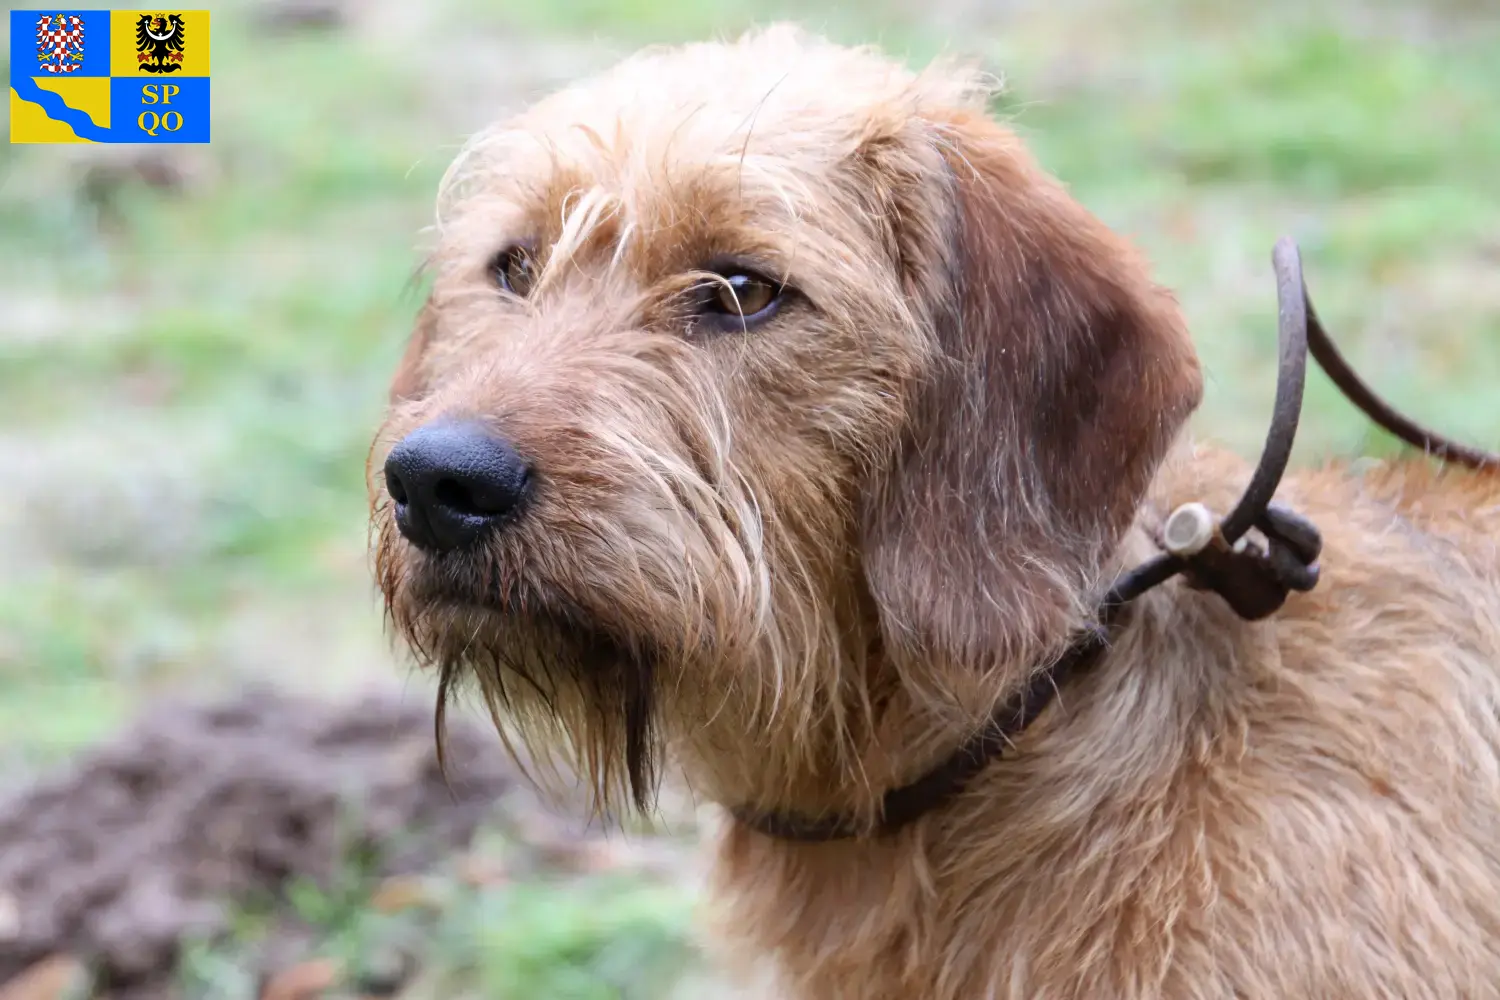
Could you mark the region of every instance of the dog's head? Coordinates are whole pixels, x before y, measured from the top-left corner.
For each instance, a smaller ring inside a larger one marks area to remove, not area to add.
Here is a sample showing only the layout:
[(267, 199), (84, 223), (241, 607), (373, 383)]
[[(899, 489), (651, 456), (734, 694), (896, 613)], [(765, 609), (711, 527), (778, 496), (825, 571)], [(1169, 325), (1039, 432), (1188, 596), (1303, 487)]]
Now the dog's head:
[(658, 751), (672, 743), (692, 776), (735, 801), (829, 805), (828, 789), (858, 786), (873, 766), (870, 748), (894, 722), (929, 712), (982, 716), (1036, 658), (1063, 642), (1092, 599), (1159, 461), (1200, 395), (1200, 374), (1177, 308), (1130, 249), (1037, 169), (1012, 133), (985, 117), (978, 77), (942, 67), (915, 75), (880, 57), (774, 28), (739, 41), (643, 53), (595, 80), (556, 94), (469, 145), (444, 181), (432, 291), (393, 383), (389, 416), (374, 445), (369, 475), (379, 580), (397, 630), (450, 683), (471, 677), (527, 743), (568, 754), (604, 799), (649, 796)]

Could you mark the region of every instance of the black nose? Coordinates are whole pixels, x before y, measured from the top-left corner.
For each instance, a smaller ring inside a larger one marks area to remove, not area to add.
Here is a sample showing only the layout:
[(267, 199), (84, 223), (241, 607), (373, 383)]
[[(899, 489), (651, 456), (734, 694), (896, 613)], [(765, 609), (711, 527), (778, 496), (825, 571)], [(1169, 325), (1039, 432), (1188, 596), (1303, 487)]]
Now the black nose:
[(426, 551), (441, 553), (461, 549), (474, 543), (514, 515), (525, 501), (531, 477), (526, 463), (505, 440), (494, 435), (478, 423), (443, 421), (418, 428), (397, 444), (385, 462), (386, 485), (394, 503), (397, 527), (408, 540)]

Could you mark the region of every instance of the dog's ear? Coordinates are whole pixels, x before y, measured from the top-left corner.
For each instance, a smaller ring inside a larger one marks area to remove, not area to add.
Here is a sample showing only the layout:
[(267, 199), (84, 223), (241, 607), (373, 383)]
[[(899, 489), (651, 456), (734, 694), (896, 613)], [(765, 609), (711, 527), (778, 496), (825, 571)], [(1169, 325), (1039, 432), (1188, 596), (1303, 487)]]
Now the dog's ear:
[(426, 389), (422, 362), (427, 349), (435, 334), (437, 324), (436, 309), (430, 297), (419, 312), (401, 359), (393, 376), (389, 391), (389, 400), (394, 403), (421, 395)]
[(895, 239), (910, 298), (925, 316), (935, 363), (909, 400), (904, 440), (888, 467), (877, 470), (864, 499), (863, 526), (867, 578), (892, 655), (987, 667), (1038, 653), (1066, 636), (1100, 571), (1122, 538), (1165, 451), (1201, 398), (1201, 378), (1193, 347), (1173, 297), (1155, 284), (1135, 253), (1037, 167), (1012, 133), (979, 115), (955, 115), (929, 131), (925, 153), (946, 183), (920, 177), (908, 156), (902, 171), (926, 184), (889, 185)]

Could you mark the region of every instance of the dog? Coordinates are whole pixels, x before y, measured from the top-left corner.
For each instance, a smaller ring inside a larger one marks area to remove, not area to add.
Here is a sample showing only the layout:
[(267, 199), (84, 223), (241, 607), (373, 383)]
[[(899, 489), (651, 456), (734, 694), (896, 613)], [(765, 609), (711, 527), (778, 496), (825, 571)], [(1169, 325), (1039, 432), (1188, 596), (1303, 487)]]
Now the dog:
[[(782, 25), (732, 41), (644, 51), (598, 77), (553, 94), (469, 142), (442, 181), (431, 290), (397, 371), (368, 471), (376, 573), (394, 630), (441, 680), (439, 709), (460, 685), (477, 684), (508, 742), (554, 774), (577, 773), (600, 810), (648, 809), (666, 767), (719, 810), (710, 901), (726, 963), (774, 969), (778, 994), (803, 1000), (935, 998), (1470, 998), (1500, 996), (1500, 475), (1438, 468), (1421, 458), (1316, 468), (1287, 478), (1279, 495), (1323, 528), (1322, 582), (1265, 621), (1244, 622), (1216, 595), (1173, 580), (1140, 598), (1092, 671), (1062, 686), (1051, 706), (962, 788), (896, 833), (879, 831), (885, 795), (940, 763), (1087, 629), (1111, 580), (1156, 553), (1163, 518), (1186, 500), (1226, 512), (1250, 475), (1247, 464), (1188, 435), (1203, 379), (1181, 311), (1138, 254), (1040, 169), (1011, 130), (987, 114), (988, 78), (949, 61), (913, 72), (869, 49), (845, 48)], [(851, 817), (865, 832), (824, 843), (788, 840), (746, 818), (765, 813)]]

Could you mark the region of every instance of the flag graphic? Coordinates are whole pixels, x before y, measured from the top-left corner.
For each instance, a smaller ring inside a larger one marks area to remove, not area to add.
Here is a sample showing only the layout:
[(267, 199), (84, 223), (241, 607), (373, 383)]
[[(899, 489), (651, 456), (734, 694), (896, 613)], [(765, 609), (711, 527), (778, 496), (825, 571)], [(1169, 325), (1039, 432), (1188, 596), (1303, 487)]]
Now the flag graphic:
[(208, 11), (43, 9), (10, 11), (10, 142), (15, 143), (207, 143), (210, 138), (210, 28)]

